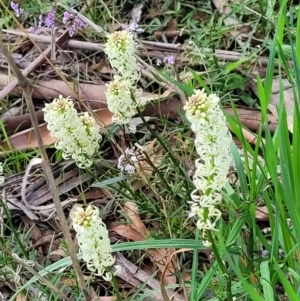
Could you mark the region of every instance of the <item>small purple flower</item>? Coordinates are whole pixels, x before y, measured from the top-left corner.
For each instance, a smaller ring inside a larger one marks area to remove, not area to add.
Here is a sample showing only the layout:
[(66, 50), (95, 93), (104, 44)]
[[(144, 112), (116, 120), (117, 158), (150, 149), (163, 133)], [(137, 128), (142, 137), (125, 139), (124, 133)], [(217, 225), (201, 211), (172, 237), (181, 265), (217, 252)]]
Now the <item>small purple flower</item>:
[(130, 32), (131, 33), (136, 33), (138, 34), (143, 32), (145, 31), (141, 28), (139, 26), (136, 22), (133, 22), (128, 25), (124, 25), (123, 28), (127, 30), (126, 31)]
[(28, 32), (33, 34), (37, 32), (37, 30), (33, 27), (31, 26), (28, 30)]
[(65, 13), (64, 11), (63, 23), (66, 24), (69, 20), (71, 18), (72, 14), (70, 14), (70, 13), (66, 11)]
[(136, 31), (137, 30), (139, 26), (138, 25), (136, 22), (134, 22), (130, 24), (128, 29), (130, 30), (128, 31)]
[(82, 28), (86, 27), (86, 23), (84, 22), (76, 16), (66, 11), (64, 14), (63, 21), (64, 24), (68, 25), (69, 29), (69, 34), (71, 38), (75, 33), (75, 32), (81, 28)]
[(18, 3), (11, 2), (10, 5), (11, 7), (14, 11), (17, 17), (18, 17), (25, 12), (24, 11), (24, 10), (20, 8)]
[(17, 4), (13, 2), (11, 2), (10, 5), (11, 7), (14, 11), (19, 9), (19, 4)]
[(39, 21), (38, 26), (39, 28), (45, 26), (49, 28), (53, 28), (55, 25), (55, 19), (56, 11), (54, 10), (49, 10), (46, 16), (42, 14), (39, 17)]
[(71, 37), (75, 34), (75, 30), (73, 26), (70, 26), (69, 29), (69, 36)]
[(165, 57), (164, 60), (165, 63), (172, 65), (175, 63), (175, 59), (174, 55), (169, 55)]
[(269, 252), (267, 250), (263, 250), (261, 253), (261, 258), (268, 258), (269, 256)]
[(84, 22), (78, 18), (75, 18), (74, 22), (75, 22), (77, 27), (80, 28), (84, 28), (86, 26), (85, 22)]
[(52, 10), (51, 9), (48, 13), (47, 18), (46, 16), (45, 22), (46, 26), (50, 28), (50, 27), (54, 27), (55, 23), (55, 17), (56, 11)]

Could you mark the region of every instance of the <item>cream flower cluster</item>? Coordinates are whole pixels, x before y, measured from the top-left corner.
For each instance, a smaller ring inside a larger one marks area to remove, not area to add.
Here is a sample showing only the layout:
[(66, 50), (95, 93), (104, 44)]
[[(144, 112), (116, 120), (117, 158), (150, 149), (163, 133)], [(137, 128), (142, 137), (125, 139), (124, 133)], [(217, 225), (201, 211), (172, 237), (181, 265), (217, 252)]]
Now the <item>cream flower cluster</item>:
[(86, 263), (89, 270), (93, 272), (97, 275), (102, 276), (107, 281), (111, 280), (111, 272), (107, 272), (107, 268), (111, 266), (115, 263), (115, 259), (112, 255), (112, 249), (111, 247), (107, 229), (105, 225), (99, 216), (99, 210), (97, 207), (93, 207), (89, 205), (85, 210), (82, 208), (78, 208), (75, 212), (73, 218), (73, 227), (77, 234), (78, 243), (83, 256), (83, 259)]
[(0, 163), (0, 184), (4, 183), (4, 178), (5, 177), (1, 176), (3, 172), (3, 166), (1, 162)]
[(92, 164), (92, 157), (98, 149), (102, 137), (100, 133), (100, 128), (96, 123), (95, 119), (87, 113), (79, 118), (73, 102), (69, 98), (64, 98), (60, 95), (58, 99), (54, 99), (52, 103), (46, 105), (44, 109), (44, 118), (47, 123), (47, 127), (51, 134), (51, 136), (57, 140), (55, 147), (63, 152), (63, 156), (65, 159), (72, 158), (80, 168), (89, 168)]
[(120, 124), (127, 124), (130, 120), (137, 112), (137, 108), (144, 105), (140, 99), (142, 91), (136, 87), (139, 77), (137, 61), (134, 55), (134, 51), (136, 46), (133, 35), (131, 32), (125, 30), (123, 31), (118, 31), (108, 35), (108, 39), (104, 50), (107, 55), (112, 67), (116, 69), (116, 74), (113, 81), (106, 85), (107, 89), (106, 93), (108, 108), (113, 114), (113, 122)]
[(118, 75), (125, 79), (126, 79), (133, 83), (139, 79), (139, 74), (137, 71), (137, 62), (135, 56), (134, 58), (134, 53), (136, 45), (134, 41), (133, 34), (125, 30), (123, 31), (117, 31), (109, 35), (108, 34), (108, 39), (104, 50), (107, 55), (110, 62), (111, 66), (117, 70)]
[(187, 118), (191, 124), (191, 128), (195, 134), (195, 147), (200, 157), (196, 162), (196, 170), (193, 181), (196, 188), (191, 195), (193, 201), (191, 208), (190, 217), (196, 216), (198, 218), (197, 226), (203, 233), (204, 238), (207, 230), (211, 230), (215, 231), (216, 222), (221, 216), (221, 211), (215, 207), (222, 201), (221, 191), (227, 181), (227, 174), (231, 163), (230, 145), (232, 138), (230, 133), (226, 125), (226, 119), (219, 105), (219, 98), (214, 94), (207, 95), (203, 90), (195, 90), (195, 94), (190, 97), (184, 108)]
[(112, 121), (119, 124), (127, 124), (131, 119), (137, 112), (136, 108), (142, 105), (142, 103), (136, 100), (142, 95), (142, 91), (135, 86), (132, 86), (132, 83), (128, 79), (124, 79), (120, 77), (115, 77), (114, 81), (110, 82), (107, 86), (106, 94), (107, 100), (108, 108), (113, 114)]

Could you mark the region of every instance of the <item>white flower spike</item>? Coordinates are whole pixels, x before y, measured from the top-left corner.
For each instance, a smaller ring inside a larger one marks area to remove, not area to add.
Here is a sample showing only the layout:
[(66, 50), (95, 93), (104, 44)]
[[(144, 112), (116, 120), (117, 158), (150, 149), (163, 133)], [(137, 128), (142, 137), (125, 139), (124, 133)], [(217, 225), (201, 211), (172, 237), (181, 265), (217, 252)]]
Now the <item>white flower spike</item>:
[(44, 118), (47, 123), (47, 127), (50, 132), (51, 136), (57, 140), (55, 147), (63, 151), (63, 156), (65, 159), (72, 158), (80, 168), (89, 168), (92, 164), (92, 157), (97, 151), (102, 137), (100, 133), (100, 128), (96, 123), (95, 119), (87, 113), (79, 118), (73, 102), (68, 98), (63, 98), (60, 94), (59, 98), (53, 100), (53, 102), (45, 105), (44, 112)]
[(107, 43), (104, 50), (107, 55), (110, 62), (111, 66), (117, 70), (118, 75), (122, 77), (124, 80), (128, 80), (132, 83), (136, 82), (139, 78), (139, 73), (137, 72), (138, 68), (136, 58), (134, 57), (134, 53), (136, 45), (133, 38), (133, 34), (125, 30), (121, 31), (117, 31), (113, 33), (108, 35)]
[(112, 255), (112, 249), (111, 247), (107, 229), (105, 225), (102, 221), (99, 215), (99, 209), (90, 205), (85, 210), (82, 208), (78, 208), (75, 212), (73, 218), (73, 227), (77, 234), (78, 243), (81, 251), (83, 255), (83, 259), (87, 264), (88, 269), (93, 272), (97, 275), (102, 276), (105, 280), (110, 281), (112, 276), (111, 272), (107, 272), (107, 268), (111, 266), (115, 263), (115, 259)]
[[(191, 128), (195, 134), (195, 144), (196, 150), (200, 158), (196, 162), (196, 171), (194, 175), (193, 181), (196, 188), (191, 195), (193, 201), (191, 207), (189, 217), (198, 217), (197, 226), (202, 232), (204, 239), (207, 230), (216, 231), (216, 222), (221, 216), (221, 211), (215, 207), (222, 201), (221, 191), (227, 181), (227, 175), (230, 165), (231, 158), (230, 149), (230, 144), (232, 140), (231, 135), (226, 125), (226, 119), (219, 105), (219, 98), (214, 94), (207, 95), (204, 90), (195, 90), (195, 93), (189, 99), (184, 107), (187, 119), (191, 122)], [(204, 243), (209, 246), (209, 242)]]

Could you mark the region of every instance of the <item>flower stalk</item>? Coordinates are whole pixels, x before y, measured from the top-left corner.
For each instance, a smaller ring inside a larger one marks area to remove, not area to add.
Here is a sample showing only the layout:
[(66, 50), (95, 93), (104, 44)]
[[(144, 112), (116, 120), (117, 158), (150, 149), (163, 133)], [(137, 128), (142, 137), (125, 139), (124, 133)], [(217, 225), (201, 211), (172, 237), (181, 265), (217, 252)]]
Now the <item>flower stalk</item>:
[[(196, 189), (191, 193), (192, 201), (189, 217), (197, 217), (197, 226), (202, 232), (203, 239), (207, 238), (207, 231), (217, 231), (216, 227), (216, 223), (221, 217), (221, 211), (216, 207), (222, 200), (221, 191), (227, 181), (227, 175), (230, 165), (231, 158), (230, 149), (230, 144), (232, 140), (231, 135), (226, 125), (226, 119), (219, 105), (219, 98), (214, 94), (207, 95), (203, 90), (195, 90), (195, 94), (191, 96), (184, 107), (187, 119), (191, 122), (191, 128), (195, 134), (195, 144), (196, 150), (200, 158), (196, 160), (196, 170), (193, 180)], [(203, 242), (208, 246), (211, 246), (211, 240)]]

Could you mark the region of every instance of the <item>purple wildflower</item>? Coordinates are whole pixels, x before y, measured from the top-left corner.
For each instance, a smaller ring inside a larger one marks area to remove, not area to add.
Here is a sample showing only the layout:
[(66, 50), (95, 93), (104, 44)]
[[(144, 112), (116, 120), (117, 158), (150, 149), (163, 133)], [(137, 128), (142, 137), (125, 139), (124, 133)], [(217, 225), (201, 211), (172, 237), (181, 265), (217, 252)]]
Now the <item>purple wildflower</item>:
[(70, 26), (69, 29), (69, 36), (72, 37), (75, 33), (75, 31), (74, 26)]
[(14, 11), (17, 17), (18, 17), (25, 12), (24, 11), (22, 8), (20, 8), (18, 3), (11, 2), (10, 5), (11, 7)]
[(136, 33), (138, 34), (143, 32), (145, 31), (141, 28), (139, 26), (136, 22), (133, 22), (128, 25), (127, 24), (122, 26), (127, 31), (131, 33)]
[(32, 25), (28, 30), (28, 32), (33, 34), (37, 32), (37, 31)]
[(261, 258), (268, 258), (269, 256), (269, 252), (267, 250), (263, 250), (261, 253)]
[(128, 31), (136, 31), (138, 28), (138, 24), (135, 22), (134, 22), (130, 24), (128, 29), (130, 30)]
[(39, 21), (38, 26), (39, 28), (45, 26), (51, 28), (53, 28), (55, 25), (55, 19), (56, 11), (54, 10), (49, 10), (46, 16), (42, 14), (39, 17)]
[(66, 11), (65, 13), (64, 11), (63, 23), (66, 24), (69, 20), (71, 18), (71, 14), (70, 13)]
[(175, 63), (175, 59), (174, 55), (169, 55), (165, 57), (164, 60), (165, 63), (172, 65)]
[(64, 14), (63, 21), (63, 23), (67, 25), (69, 28), (69, 34), (71, 38), (75, 33), (75, 32), (81, 28), (82, 28), (86, 27), (86, 23), (84, 22), (76, 16), (66, 11)]

